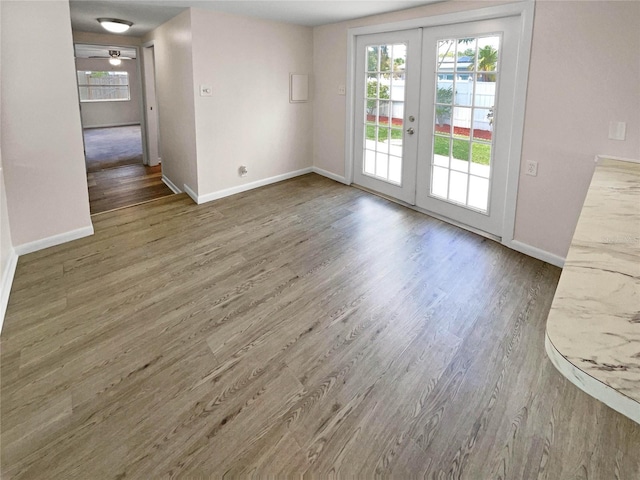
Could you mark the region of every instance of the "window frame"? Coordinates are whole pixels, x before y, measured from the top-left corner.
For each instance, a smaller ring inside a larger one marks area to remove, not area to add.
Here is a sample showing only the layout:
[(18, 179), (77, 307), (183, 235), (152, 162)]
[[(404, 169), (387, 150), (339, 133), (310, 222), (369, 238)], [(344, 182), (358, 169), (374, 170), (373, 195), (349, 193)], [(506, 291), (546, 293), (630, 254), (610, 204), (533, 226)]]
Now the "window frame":
[[(115, 102), (126, 102), (131, 101), (131, 92), (130, 75), (128, 71), (120, 70), (98, 70), (76, 69), (76, 75), (78, 90), (78, 95), (80, 103), (92, 103)], [(83, 87), (99, 88), (122, 87), (127, 86), (127, 98), (103, 99), (83, 99), (80, 90)], [(85, 77), (87, 71), (92, 73), (97, 72), (114, 75), (115, 74), (126, 76), (127, 84), (115, 85), (106, 85), (94, 84), (80, 83), (79, 73), (83, 73)]]

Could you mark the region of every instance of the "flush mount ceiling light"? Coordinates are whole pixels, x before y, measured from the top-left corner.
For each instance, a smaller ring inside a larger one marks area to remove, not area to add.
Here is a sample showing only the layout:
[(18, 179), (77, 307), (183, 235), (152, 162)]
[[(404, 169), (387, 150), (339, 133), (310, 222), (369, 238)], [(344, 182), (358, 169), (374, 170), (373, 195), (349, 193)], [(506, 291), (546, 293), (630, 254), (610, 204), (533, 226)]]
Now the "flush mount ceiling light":
[(112, 65), (117, 66), (121, 64), (121, 59), (119, 58), (121, 54), (121, 52), (117, 50), (109, 50), (109, 54), (111, 58), (109, 59), (109, 63)]
[(127, 21), (118, 19), (110, 18), (98, 18), (97, 20), (101, 25), (105, 29), (110, 32), (115, 33), (122, 33), (128, 30), (134, 23)]

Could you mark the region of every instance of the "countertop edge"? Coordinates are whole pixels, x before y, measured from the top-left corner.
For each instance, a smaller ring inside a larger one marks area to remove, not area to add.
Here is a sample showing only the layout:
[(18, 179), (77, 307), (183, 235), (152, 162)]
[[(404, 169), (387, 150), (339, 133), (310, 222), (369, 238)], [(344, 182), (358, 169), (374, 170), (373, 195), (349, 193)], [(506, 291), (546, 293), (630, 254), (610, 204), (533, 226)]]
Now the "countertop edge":
[(545, 332), (545, 349), (550, 360), (557, 370), (572, 383), (589, 395), (593, 397), (639, 424), (640, 424), (640, 403), (604, 383), (588, 374), (573, 364), (557, 350), (547, 332)]
[(618, 157), (609, 155), (598, 154), (595, 158), (595, 162), (598, 163), (599, 160), (606, 160), (606, 159), (618, 161), (631, 163), (640, 164), (640, 159), (635, 159), (622, 157)]
[[(599, 155), (595, 159), (597, 163), (576, 227), (566, 261), (547, 320), (545, 335), (545, 351), (557, 370), (577, 387), (640, 425), (640, 392), (637, 388), (637, 351), (632, 348), (640, 339), (640, 330), (632, 319), (638, 308), (631, 302), (640, 295), (637, 270), (629, 267), (640, 258), (640, 250), (634, 225), (640, 225), (640, 211), (636, 208), (640, 192), (637, 188), (640, 177), (640, 161)], [(623, 338), (625, 342), (611, 342), (612, 338)]]

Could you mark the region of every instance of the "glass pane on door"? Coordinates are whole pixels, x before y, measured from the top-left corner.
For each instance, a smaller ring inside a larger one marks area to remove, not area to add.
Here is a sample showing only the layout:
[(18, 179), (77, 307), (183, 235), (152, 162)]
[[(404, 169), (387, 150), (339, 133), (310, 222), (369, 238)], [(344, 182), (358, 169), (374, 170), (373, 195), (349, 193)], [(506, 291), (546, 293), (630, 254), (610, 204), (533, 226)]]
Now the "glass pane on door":
[(429, 192), (431, 196), (483, 213), (488, 214), (490, 195), (495, 103), (498, 82), (501, 35), (488, 35), (471, 38), (449, 38), (436, 41), (437, 59), (435, 85), (433, 148), (430, 165), (431, 170)]
[(363, 174), (396, 185), (402, 185), (403, 133), (405, 95), (405, 69), (407, 57), (407, 44), (403, 43), (371, 45), (366, 47), (365, 78), (365, 92)]

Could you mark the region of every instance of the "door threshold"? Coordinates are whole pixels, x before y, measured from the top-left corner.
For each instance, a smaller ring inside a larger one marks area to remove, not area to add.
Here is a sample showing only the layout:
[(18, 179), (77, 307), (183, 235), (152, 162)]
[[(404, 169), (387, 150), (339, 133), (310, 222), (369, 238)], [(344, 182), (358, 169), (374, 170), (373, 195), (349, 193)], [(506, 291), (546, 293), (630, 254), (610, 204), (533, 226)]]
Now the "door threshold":
[(352, 183), (351, 186), (366, 192), (385, 199), (402, 206), (447, 223), (494, 241), (502, 244), (502, 238), (493, 234), (481, 230), (448, 218), (414, 205), (412, 205), (403, 201), (359, 185)]
[(92, 217), (108, 213), (112, 213), (112, 212), (129, 208), (147, 204), (153, 202), (154, 202), (172, 197), (176, 195), (180, 195), (181, 194), (172, 193), (172, 194), (159, 197), (139, 202), (129, 205), (125, 205), (108, 210), (94, 213), (91, 213), (90, 216)]

